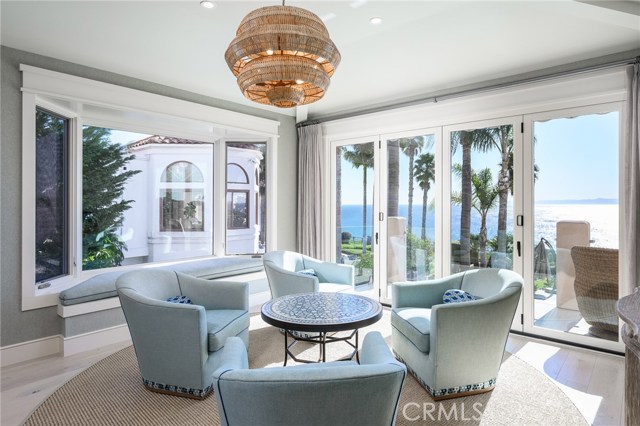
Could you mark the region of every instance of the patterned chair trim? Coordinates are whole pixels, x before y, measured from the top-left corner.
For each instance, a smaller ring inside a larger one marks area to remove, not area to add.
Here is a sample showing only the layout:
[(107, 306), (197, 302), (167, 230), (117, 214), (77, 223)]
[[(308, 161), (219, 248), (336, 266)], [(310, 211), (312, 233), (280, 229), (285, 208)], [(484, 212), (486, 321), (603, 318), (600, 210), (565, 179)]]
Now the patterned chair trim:
[(204, 389), (198, 389), (188, 388), (154, 382), (143, 378), (143, 382), (146, 388), (152, 391), (170, 394), (187, 397), (195, 399), (203, 399), (210, 394), (213, 389), (213, 384), (209, 385)]
[(393, 352), (395, 357), (401, 362), (405, 364), (409, 373), (412, 374), (421, 386), (426, 389), (435, 400), (444, 399), (454, 397), (462, 396), (461, 394), (468, 394), (487, 392), (491, 390), (495, 387), (498, 378), (493, 378), (487, 381), (479, 383), (459, 386), (455, 387), (438, 389), (434, 389), (425, 383), (411, 367), (394, 351)]

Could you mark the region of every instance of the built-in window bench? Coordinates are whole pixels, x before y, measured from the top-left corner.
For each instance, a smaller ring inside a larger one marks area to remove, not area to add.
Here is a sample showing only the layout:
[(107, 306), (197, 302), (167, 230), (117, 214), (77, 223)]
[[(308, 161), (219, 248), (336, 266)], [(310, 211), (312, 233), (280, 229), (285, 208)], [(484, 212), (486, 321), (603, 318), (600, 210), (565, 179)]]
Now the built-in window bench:
[[(126, 340), (130, 338), (124, 315), (121, 308), (115, 284), (118, 277), (131, 269), (121, 271), (107, 272), (93, 277), (60, 293), (57, 314), (63, 318), (63, 346), (62, 351), (65, 356)], [(157, 268), (173, 270), (204, 279), (241, 282), (249, 282), (249, 303), (251, 307), (259, 306), (270, 298), (269, 288), (261, 258), (222, 257), (196, 260)]]

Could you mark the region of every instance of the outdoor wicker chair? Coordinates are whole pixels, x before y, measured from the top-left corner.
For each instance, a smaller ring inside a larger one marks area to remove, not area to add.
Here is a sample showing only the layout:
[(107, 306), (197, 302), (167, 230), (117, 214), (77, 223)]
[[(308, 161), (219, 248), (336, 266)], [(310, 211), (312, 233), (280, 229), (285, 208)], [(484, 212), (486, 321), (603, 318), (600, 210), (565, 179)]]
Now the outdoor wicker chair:
[(576, 270), (574, 286), (579, 311), (587, 323), (591, 325), (589, 332), (598, 337), (607, 338), (611, 340), (617, 340), (618, 330), (618, 320), (616, 312), (616, 303), (618, 299), (618, 250), (614, 249), (578, 246), (571, 248), (571, 254)]

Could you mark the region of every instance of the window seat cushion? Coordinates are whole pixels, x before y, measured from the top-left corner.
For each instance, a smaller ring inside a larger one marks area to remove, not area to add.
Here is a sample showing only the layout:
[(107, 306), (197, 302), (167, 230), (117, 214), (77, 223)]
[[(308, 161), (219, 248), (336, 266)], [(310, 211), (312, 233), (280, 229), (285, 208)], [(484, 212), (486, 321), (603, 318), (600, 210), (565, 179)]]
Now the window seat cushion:
[[(173, 270), (204, 279), (215, 279), (261, 271), (263, 267), (262, 258), (246, 258), (228, 257), (224, 258), (201, 259), (175, 265), (157, 268)], [(95, 276), (61, 292), (59, 296), (60, 303), (65, 306), (73, 305), (117, 296), (117, 291), (115, 285), (117, 278), (132, 269), (108, 272)]]

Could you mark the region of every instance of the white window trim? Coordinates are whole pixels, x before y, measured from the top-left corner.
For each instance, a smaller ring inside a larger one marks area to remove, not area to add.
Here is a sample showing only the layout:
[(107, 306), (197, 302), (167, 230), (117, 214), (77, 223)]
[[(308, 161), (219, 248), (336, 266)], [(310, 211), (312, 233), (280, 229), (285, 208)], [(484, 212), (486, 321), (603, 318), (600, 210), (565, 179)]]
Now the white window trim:
[[(23, 147), (22, 182), (22, 311), (57, 305), (59, 292), (95, 275), (116, 269), (112, 268), (83, 272), (81, 266), (74, 265), (74, 260), (82, 250), (77, 241), (81, 226), (77, 219), (82, 205), (81, 195), (82, 125), (88, 122), (94, 125), (154, 133), (162, 133), (168, 136), (190, 137), (213, 142), (220, 139), (219, 131), (240, 132), (267, 142), (269, 166), (267, 196), (272, 202), (269, 209), (267, 228), (270, 248), (277, 247), (275, 228), (277, 213), (275, 207), (277, 180), (277, 146), (279, 121), (262, 118), (132, 89), (21, 64), (20, 69), (23, 75), (22, 136)], [(35, 285), (35, 115), (37, 105), (70, 119), (70, 136), (71, 140), (69, 176), (69, 211), (76, 213), (69, 224), (69, 275), (51, 281), (51, 287), (38, 290)], [(117, 117), (95, 113), (102, 108), (126, 112), (139, 112), (167, 119), (170, 123), (166, 125), (155, 123), (148, 125), (122, 115)], [(225, 185), (223, 172), (222, 178), (216, 173), (213, 206), (214, 212), (224, 212), (226, 191), (217, 189), (219, 184)], [(225, 220), (218, 220), (222, 226), (214, 225), (214, 256), (224, 254)], [(222, 154), (217, 147), (224, 147), (225, 143), (214, 143), (215, 154)], [(117, 269), (133, 269), (141, 265), (131, 265)], [(178, 127), (176, 123), (188, 123), (186, 127)], [(216, 169), (226, 169), (216, 163)], [(224, 155), (216, 158), (225, 159)], [(165, 262), (171, 264), (181, 262)]]

